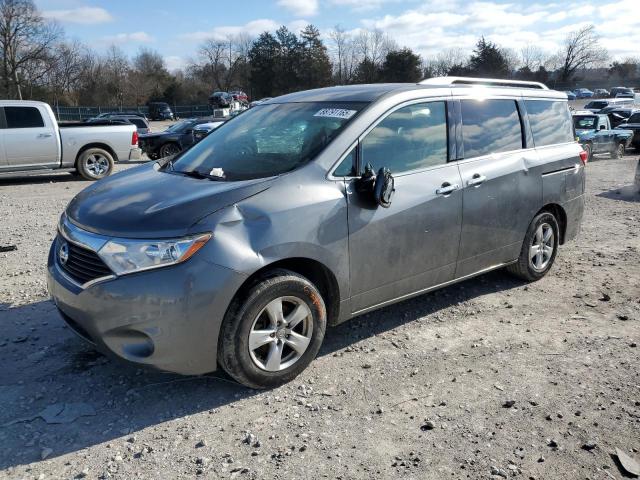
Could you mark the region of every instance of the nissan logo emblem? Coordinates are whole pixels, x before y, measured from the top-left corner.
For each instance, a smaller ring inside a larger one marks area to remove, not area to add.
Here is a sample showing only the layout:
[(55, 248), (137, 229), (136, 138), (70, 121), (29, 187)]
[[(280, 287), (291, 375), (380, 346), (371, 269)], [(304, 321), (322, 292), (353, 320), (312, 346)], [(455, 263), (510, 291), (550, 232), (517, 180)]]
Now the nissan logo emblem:
[(62, 265), (66, 265), (67, 262), (69, 257), (69, 250), (68, 243), (66, 242), (62, 242), (58, 250), (58, 256), (59, 260)]

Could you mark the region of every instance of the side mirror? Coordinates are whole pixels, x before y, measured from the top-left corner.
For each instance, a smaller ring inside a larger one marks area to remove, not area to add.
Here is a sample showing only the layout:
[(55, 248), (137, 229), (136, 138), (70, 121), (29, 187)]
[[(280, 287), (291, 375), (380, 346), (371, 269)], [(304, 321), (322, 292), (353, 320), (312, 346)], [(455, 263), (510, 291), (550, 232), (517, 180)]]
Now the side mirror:
[(356, 192), (363, 198), (376, 206), (380, 206), (387, 209), (390, 206), (392, 197), (395, 190), (394, 185), (394, 179), (390, 172), (387, 168), (380, 168), (376, 176), (373, 171), (373, 167), (367, 163), (363, 174), (355, 183)]
[(378, 205), (384, 208), (388, 208), (391, 204), (391, 200), (394, 192), (395, 192), (394, 183), (394, 179), (390, 171), (386, 168), (380, 168), (376, 177), (374, 189), (374, 197)]

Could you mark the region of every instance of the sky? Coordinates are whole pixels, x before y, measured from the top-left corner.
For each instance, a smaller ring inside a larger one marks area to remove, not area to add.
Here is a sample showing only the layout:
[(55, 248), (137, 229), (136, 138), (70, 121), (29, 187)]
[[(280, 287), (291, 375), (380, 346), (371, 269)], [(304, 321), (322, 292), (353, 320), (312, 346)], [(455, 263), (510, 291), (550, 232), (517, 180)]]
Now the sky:
[(552, 53), (556, 51), (567, 33), (589, 24), (594, 24), (603, 44), (614, 58), (640, 55), (640, 0), (584, 0), (576, 2), (513, 0), (270, 0), (35, 0), (44, 17), (57, 20), (64, 28), (68, 37), (78, 39), (101, 52), (113, 43), (132, 56), (142, 47), (157, 50), (163, 55), (170, 69), (180, 68), (195, 56), (199, 44), (209, 38), (220, 38), (242, 32), (255, 36), (266, 30), (274, 31), (282, 24), (297, 32), (309, 23), (316, 25), (325, 36), (334, 26), (339, 25), (348, 31), (377, 28), (387, 33), (402, 46), (410, 47), (426, 58), (452, 47), (471, 50), (480, 36), (516, 51), (528, 45), (534, 45)]

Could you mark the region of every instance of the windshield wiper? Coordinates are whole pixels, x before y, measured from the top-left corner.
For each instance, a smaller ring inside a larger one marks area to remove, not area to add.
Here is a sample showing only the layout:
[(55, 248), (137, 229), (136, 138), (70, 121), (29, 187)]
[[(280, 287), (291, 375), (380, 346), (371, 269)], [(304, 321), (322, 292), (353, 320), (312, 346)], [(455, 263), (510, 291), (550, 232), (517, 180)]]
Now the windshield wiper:
[(216, 176), (207, 174), (196, 170), (188, 171), (183, 171), (173, 170), (174, 173), (181, 174), (185, 176), (201, 179), (208, 179), (214, 181), (224, 181), (225, 179), (224, 177)]

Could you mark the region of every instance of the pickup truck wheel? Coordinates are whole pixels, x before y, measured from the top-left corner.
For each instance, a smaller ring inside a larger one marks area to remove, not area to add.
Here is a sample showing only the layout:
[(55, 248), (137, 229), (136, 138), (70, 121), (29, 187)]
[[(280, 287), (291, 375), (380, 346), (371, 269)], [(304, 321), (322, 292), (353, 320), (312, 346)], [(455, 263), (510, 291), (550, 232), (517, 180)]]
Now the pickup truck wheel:
[(77, 172), (85, 179), (95, 181), (110, 175), (114, 166), (114, 161), (112, 155), (105, 150), (98, 148), (90, 148), (81, 153), (76, 163)]
[(625, 153), (625, 147), (623, 143), (619, 143), (616, 147), (611, 153), (612, 158), (617, 159), (619, 159), (623, 157)]
[(584, 150), (587, 154), (587, 161), (590, 162), (592, 161), (593, 156), (593, 152), (592, 145), (590, 144), (584, 144), (583, 147)]
[(177, 155), (181, 150), (178, 144), (174, 143), (169, 143), (162, 145), (162, 146), (159, 151), (159, 157), (161, 158), (165, 158), (165, 157)]

